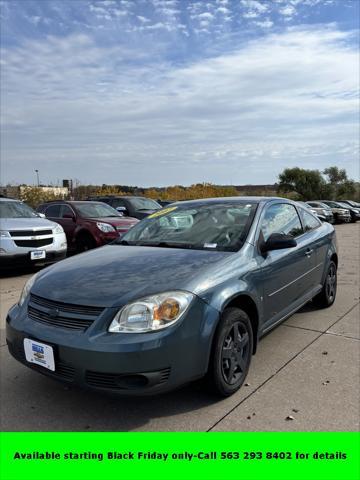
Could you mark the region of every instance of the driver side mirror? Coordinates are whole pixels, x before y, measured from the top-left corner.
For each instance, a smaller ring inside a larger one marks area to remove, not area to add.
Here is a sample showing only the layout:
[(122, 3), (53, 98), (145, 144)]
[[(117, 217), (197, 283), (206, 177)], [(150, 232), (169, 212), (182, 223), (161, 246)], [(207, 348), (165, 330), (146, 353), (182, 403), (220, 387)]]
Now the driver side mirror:
[(41, 213), (37, 212), (37, 215), (41, 218), (46, 218), (45, 214), (43, 213)]
[(269, 251), (296, 247), (297, 243), (293, 236), (279, 233), (274, 233), (269, 236), (266, 242), (261, 245), (260, 249), (263, 254)]
[(116, 207), (116, 209), (119, 213), (120, 214), (124, 216), (128, 216), (128, 212), (127, 208), (123, 206), (118, 206), (120, 207)]

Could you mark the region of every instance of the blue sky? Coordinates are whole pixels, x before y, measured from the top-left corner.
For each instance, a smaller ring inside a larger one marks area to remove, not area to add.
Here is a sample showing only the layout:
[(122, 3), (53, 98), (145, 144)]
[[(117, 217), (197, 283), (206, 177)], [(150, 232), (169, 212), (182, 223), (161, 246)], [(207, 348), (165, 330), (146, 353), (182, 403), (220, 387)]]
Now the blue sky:
[(63, 178), (72, 178), (84, 183), (114, 183), (147, 186), (209, 182), (222, 184), (273, 183), (283, 168), (293, 166), (322, 169), (330, 165), (343, 166), (354, 179), (359, 175), (359, 2), (355, 0), (209, 0), (202, 1), (169, 0), (1, 0), (1, 183), (35, 183), (35, 169), (39, 169), (41, 182), (55, 184)]

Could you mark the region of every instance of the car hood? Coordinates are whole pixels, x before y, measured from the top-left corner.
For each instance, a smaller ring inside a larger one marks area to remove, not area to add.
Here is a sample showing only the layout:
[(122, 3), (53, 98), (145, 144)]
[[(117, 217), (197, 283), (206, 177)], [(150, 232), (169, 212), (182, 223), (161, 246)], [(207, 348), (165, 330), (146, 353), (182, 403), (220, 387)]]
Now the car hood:
[(1, 218), (0, 221), (1, 229), (6, 231), (13, 230), (34, 230), (47, 228), (53, 228), (59, 225), (45, 218), (37, 217), (33, 217), (31, 218)]
[(139, 220), (135, 218), (131, 217), (124, 217), (121, 216), (117, 217), (110, 217), (92, 218), (93, 221), (108, 223), (114, 226), (132, 226), (136, 224)]
[(81, 305), (110, 307), (111, 306), (121, 306), (133, 300), (156, 293), (177, 289), (190, 291), (196, 293), (196, 288), (201, 284), (205, 286), (208, 280), (207, 272), (219, 262), (230, 257), (234, 253), (226, 252), (150, 247), (115, 245), (109, 245), (62, 261), (42, 271), (36, 280), (31, 290), (34, 294), (56, 301)]

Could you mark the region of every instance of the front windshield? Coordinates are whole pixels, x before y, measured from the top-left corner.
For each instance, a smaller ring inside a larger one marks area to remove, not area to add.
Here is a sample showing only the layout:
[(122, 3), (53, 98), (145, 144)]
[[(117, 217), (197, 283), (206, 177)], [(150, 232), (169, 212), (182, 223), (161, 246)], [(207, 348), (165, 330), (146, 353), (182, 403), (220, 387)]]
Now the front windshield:
[(348, 200), (350, 201), (347, 201), (347, 203), (354, 207), (358, 208), (360, 205), (359, 203), (352, 201)]
[(12, 202), (0, 201), (0, 218), (31, 218), (38, 217), (35, 211), (26, 205), (20, 202)]
[(351, 206), (343, 202), (338, 202), (338, 203), (340, 206), (348, 209), (352, 207)]
[(155, 201), (147, 198), (137, 197), (133, 197), (135, 198), (131, 198), (131, 202), (136, 210), (158, 210), (162, 208), (160, 204), (159, 204)]
[(104, 203), (97, 203), (89, 202), (82, 204), (76, 204), (76, 208), (80, 214), (84, 218), (91, 218), (112, 217), (117, 217), (122, 216), (115, 209), (108, 205)]
[(323, 203), (319, 202), (318, 204), (320, 208), (323, 208), (329, 210), (331, 209), (329, 206)]
[(178, 206), (168, 207), (147, 217), (125, 234), (118, 242), (127, 245), (144, 245), (166, 247), (202, 249), (229, 251), (235, 251), (239, 249), (245, 240), (256, 209), (256, 204), (241, 202), (232, 204), (228, 203), (207, 204), (192, 207)]

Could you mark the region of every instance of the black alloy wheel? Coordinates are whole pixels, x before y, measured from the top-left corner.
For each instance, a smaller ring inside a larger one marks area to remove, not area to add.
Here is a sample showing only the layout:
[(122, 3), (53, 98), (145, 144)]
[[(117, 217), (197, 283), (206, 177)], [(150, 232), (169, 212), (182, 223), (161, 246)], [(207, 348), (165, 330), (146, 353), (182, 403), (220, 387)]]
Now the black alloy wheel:
[(315, 297), (314, 297), (313, 301), (318, 307), (322, 308), (326, 308), (331, 306), (334, 302), (336, 297), (337, 287), (337, 268), (335, 262), (331, 261), (328, 268), (323, 287), (320, 293)]
[(214, 339), (213, 350), (208, 373), (208, 377), (212, 389), (222, 396), (229, 396), (239, 389), (243, 383), (247, 375), (250, 365), (253, 348), (253, 332), (251, 323), (249, 317), (246, 312), (238, 308), (229, 308), (224, 311)]

